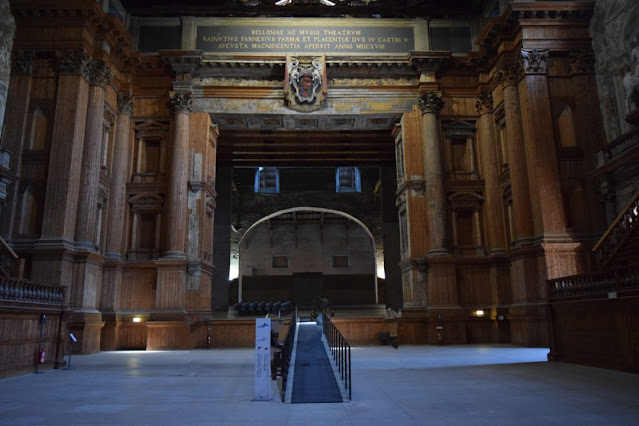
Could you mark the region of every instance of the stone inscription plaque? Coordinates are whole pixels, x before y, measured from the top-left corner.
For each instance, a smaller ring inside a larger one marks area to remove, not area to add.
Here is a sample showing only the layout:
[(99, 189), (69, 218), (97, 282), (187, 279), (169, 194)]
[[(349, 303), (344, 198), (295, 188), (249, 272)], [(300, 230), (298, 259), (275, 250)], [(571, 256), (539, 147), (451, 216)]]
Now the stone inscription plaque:
[(197, 26), (196, 50), (215, 53), (357, 53), (365, 54), (378, 53), (388, 54), (401, 53), (406, 53), (414, 49), (414, 33), (412, 27), (323, 27), (315, 26), (293, 27), (257, 26)]

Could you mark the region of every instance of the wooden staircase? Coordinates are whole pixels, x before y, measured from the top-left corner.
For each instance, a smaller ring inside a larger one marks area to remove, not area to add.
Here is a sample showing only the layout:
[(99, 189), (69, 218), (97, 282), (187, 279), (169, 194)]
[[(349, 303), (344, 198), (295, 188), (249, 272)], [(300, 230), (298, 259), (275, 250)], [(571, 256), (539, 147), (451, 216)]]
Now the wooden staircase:
[(639, 264), (639, 231), (637, 230), (639, 221), (639, 191), (622, 211), (593, 248), (593, 253), (595, 261), (599, 270), (630, 266)]

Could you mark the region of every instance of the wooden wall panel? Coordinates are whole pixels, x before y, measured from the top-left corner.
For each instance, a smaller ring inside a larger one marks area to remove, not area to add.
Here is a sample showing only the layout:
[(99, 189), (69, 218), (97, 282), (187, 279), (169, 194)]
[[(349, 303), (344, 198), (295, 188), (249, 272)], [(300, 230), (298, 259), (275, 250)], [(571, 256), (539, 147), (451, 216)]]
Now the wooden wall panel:
[(552, 327), (551, 355), (554, 360), (635, 372), (639, 372), (639, 292), (635, 292), (631, 296), (608, 299), (606, 295), (597, 296), (584, 300), (560, 301), (550, 302)]
[(122, 285), (120, 293), (120, 309), (125, 310), (153, 310), (155, 303), (156, 270), (126, 270), (123, 274)]
[(45, 352), (45, 363), (40, 365), (39, 370), (48, 369), (54, 366), (56, 359), (56, 351), (58, 351), (58, 361), (65, 354), (64, 341), (60, 336), (66, 336), (66, 320), (62, 319), (62, 310), (52, 310), (51, 307), (23, 306), (18, 309), (7, 304), (0, 307), (0, 377), (4, 377), (23, 373), (34, 370), (37, 353), (40, 330), (40, 319), (42, 314), (46, 315), (43, 331), (43, 348)]

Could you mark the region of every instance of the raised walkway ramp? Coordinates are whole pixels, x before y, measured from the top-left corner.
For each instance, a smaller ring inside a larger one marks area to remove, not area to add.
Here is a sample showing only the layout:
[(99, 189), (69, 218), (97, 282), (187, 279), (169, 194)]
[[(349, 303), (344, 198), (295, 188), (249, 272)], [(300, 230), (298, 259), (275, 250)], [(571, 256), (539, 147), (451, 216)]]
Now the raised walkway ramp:
[(322, 340), (322, 332), (315, 322), (303, 322), (299, 323), (291, 403), (343, 403), (341, 392), (336, 381), (333, 369)]

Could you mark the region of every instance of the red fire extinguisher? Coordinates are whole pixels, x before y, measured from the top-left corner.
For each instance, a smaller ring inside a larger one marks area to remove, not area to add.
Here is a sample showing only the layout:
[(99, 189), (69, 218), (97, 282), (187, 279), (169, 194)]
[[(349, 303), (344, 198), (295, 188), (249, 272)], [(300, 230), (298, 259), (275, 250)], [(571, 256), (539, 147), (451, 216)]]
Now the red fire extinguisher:
[(41, 350), (38, 351), (38, 362), (39, 364), (43, 364), (45, 361), (45, 351), (41, 349)]

